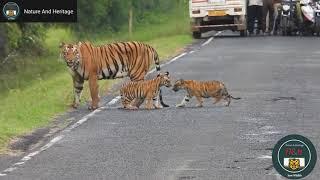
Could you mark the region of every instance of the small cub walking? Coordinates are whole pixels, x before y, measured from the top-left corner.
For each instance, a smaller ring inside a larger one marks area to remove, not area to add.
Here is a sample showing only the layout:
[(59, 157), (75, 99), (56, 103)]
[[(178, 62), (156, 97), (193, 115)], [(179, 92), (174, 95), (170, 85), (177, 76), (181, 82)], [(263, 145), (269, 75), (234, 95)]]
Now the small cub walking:
[(189, 100), (194, 96), (195, 96), (198, 102), (197, 107), (202, 107), (203, 102), (203, 98), (209, 98), (211, 97), (215, 99), (214, 104), (218, 103), (222, 98), (227, 101), (226, 107), (230, 105), (231, 99), (235, 99), (237, 100), (242, 98), (235, 98), (229, 94), (225, 86), (222, 82), (218, 81), (206, 81), (186, 80), (180, 79), (175, 82), (173, 88), (175, 92), (179, 91), (180, 89), (184, 89), (187, 91), (187, 95), (184, 98), (181, 103), (176, 106), (179, 107), (184, 107)]
[[(169, 72), (164, 73), (166, 74), (158, 74), (157, 77), (151, 80), (138, 81), (134, 82), (129, 82), (123, 85), (121, 89), (120, 88), (120, 93), (123, 106), (126, 109), (138, 109), (142, 103), (146, 100), (146, 104), (145, 105), (146, 109), (161, 108), (162, 108), (158, 100), (160, 88), (162, 86), (171, 87), (171, 81), (169, 76)], [(152, 102), (155, 101), (155, 103)]]

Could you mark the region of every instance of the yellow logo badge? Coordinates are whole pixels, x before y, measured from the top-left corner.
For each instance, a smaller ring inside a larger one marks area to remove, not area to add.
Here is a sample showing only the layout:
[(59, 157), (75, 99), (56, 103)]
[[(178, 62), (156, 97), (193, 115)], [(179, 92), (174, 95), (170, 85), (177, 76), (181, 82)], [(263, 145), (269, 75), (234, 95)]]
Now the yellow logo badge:
[(299, 169), (300, 167), (300, 160), (298, 159), (289, 159), (289, 165), (290, 169), (294, 171)]

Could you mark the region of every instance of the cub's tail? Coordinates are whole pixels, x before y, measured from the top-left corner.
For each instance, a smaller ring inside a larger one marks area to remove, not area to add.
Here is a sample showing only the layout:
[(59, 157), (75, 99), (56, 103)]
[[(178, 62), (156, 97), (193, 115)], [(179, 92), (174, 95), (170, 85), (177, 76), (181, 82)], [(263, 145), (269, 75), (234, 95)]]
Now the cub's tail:
[(233, 99), (236, 100), (240, 100), (242, 98), (240, 97), (233, 97), (232, 95), (228, 95), (228, 97)]

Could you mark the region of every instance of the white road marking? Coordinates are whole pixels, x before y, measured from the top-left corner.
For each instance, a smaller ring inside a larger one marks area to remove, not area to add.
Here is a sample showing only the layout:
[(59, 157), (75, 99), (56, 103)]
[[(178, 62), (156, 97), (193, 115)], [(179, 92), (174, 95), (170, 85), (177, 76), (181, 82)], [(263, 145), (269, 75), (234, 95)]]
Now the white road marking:
[(265, 155), (258, 157), (258, 159), (272, 159), (272, 156), (268, 155)]
[(106, 124), (114, 125), (118, 125), (120, 123), (113, 122), (108, 123)]
[(220, 35), (223, 31), (220, 31), (218, 32), (214, 35), (215, 37)]
[(208, 169), (204, 169), (192, 168), (180, 168), (178, 169), (173, 169), (170, 171), (208, 171)]
[[(169, 61), (165, 63), (160, 65), (160, 68), (169, 64), (173, 62), (186, 55), (188, 53), (183, 53), (175, 57)], [(152, 73), (156, 71), (155, 67), (154, 69), (153, 69), (147, 73), (147, 75)]]
[(214, 37), (210, 37), (209, 39), (202, 44), (201, 45), (202, 47), (208, 44), (212, 41)]
[(47, 144), (41, 148), (40, 147), (40, 151), (37, 152), (37, 150), (33, 155), (31, 152), (30, 156), (32, 157), (49, 148), (59, 141), (64, 137), (64, 135), (60, 135), (54, 138)]
[(116, 97), (106, 104), (108, 105), (109, 105), (109, 106), (114, 104), (121, 99), (121, 96), (118, 96)]
[(21, 160), (21, 161), (25, 162), (31, 159), (32, 158), (28, 156), (24, 156)]
[(192, 54), (196, 51), (193, 50), (188, 53), (191, 54)]
[(36, 151), (31, 153), (27, 156), (32, 157), (36, 155), (39, 154), (40, 151)]
[(19, 166), (25, 163), (26, 162), (18, 162), (13, 165), (15, 166)]
[(214, 36), (211, 37), (206, 41), (202, 44), (201, 43), (201, 47), (205, 46), (211, 42), (214, 38), (215, 37), (219, 36), (223, 31), (221, 31), (217, 32)]
[(11, 172), (17, 169), (16, 167), (11, 167), (9, 168), (8, 168), (2, 172)]
[[(17, 166), (20, 166), (24, 164), (28, 161), (34, 156), (46, 150), (62, 139), (63, 139), (65, 135), (63, 135), (69, 132), (75, 128), (79, 126), (85, 122), (91, 117), (95, 114), (106, 108), (107, 107), (100, 107), (89, 114), (85, 116), (68, 128), (67, 128), (61, 132), (62, 135), (60, 135), (54, 138), (48, 143), (40, 148), (40, 150), (30, 153), (22, 158), (19, 162), (14, 164), (10, 167), (0, 173), (0, 176), (6, 176), (5, 172), (11, 172), (17, 169)], [(188, 53), (183, 53), (175, 57), (169, 61), (165, 63), (160, 65), (160, 67), (162, 67), (171, 63), (186, 55)], [(122, 97), (118, 96), (114, 98), (109, 102), (108, 101), (107, 106), (113, 105), (114, 104), (118, 102), (121, 98)], [(206, 41), (208, 45), (213, 39), (213, 36)], [(156, 69), (153, 69), (146, 74), (148, 74), (152, 73), (156, 71)], [(216, 36), (218, 34), (217, 32)]]

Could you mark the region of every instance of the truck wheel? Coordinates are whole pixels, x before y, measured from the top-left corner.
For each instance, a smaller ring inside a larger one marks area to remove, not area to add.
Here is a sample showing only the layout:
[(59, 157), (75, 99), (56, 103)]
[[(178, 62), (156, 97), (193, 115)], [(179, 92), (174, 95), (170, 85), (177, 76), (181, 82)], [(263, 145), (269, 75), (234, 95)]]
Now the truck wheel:
[(197, 31), (193, 32), (193, 38), (198, 39), (202, 38), (201, 37), (201, 32)]
[(247, 31), (245, 30), (241, 30), (240, 33), (241, 38), (242, 37), (246, 37), (247, 35)]

